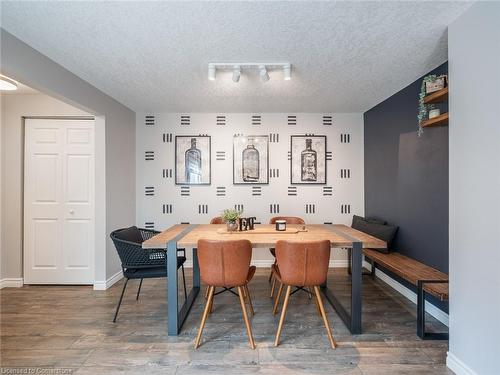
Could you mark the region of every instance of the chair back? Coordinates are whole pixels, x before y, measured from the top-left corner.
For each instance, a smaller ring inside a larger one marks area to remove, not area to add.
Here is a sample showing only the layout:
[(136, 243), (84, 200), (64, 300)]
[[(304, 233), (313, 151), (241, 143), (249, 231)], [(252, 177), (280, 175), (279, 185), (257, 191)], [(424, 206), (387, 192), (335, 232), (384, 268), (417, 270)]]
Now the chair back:
[(165, 265), (165, 252), (152, 249), (147, 250), (142, 248), (142, 242), (158, 233), (155, 231), (135, 227), (124, 228), (113, 231), (110, 236), (114, 244), (122, 264), (122, 269), (133, 268), (141, 268), (161, 265)]
[(204, 283), (210, 286), (225, 287), (241, 286), (245, 284), (248, 276), (252, 252), (251, 242), (247, 240), (239, 240), (223, 241), (200, 239), (198, 242), (198, 256), (201, 278)]
[(210, 224), (223, 224), (224, 222), (222, 218), (222, 217), (218, 216), (220, 217), (215, 217), (211, 219)]
[(326, 240), (320, 241), (298, 242), (285, 241), (281, 240), (276, 243), (276, 258), (283, 283), (287, 285), (300, 286), (318, 286), (322, 284), (326, 281), (328, 271), (330, 254), (330, 241)]
[(287, 224), (305, 224), (305, 222), (302, 218), (298, 217), (290, 216), (277, 216), (270, 219), (269, 224), (276, 224), (274, 223), (278, 220), (285, 220)]

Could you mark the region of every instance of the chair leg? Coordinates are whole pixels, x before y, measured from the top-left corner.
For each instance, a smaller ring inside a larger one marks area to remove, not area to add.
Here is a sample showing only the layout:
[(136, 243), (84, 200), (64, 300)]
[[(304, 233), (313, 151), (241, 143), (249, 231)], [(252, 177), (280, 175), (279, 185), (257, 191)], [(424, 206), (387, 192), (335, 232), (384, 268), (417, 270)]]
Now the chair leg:
[(279, 286), (275, 301), (273, 309), (273, 315), (276, 315), (277, 312), (278, 306), (281, 296), (283, 288), (283, 284), (281, 283), (280, 282)]
[(273, 272), (271, 267), (271, 272), (270, 273), (268, 282), (271, 282), (273, 277)]
[(211, 287), (213, 288), (213, 291), (214, 295), (210, 301), (209, 314), (211, 314), (213, 310), (213, 306), (215, 293), (216, 288), (215, 287)]
[(322, 316), (319, 304), (318, 305), (318, 300), (315, 296), (314, 301), (316, 306), (317, 312), (320, 317), (322, 317)]
[(210, 286), (207, 286), (205, 294), (205, 301), (207, 299), (209, 294)]
[(242, 310), (243, 315), (249, 340), (250, 346), (253, 349), (255, 349), (255, 345), (251, 328), (250, 323), (248, 319), (245, 302), (244, 300), (242, 287), (238, 286), (238, 293)]
[(273, 277), (271, 287), (270, 297), (271, 299), (274, 295), (274, 291), (276, 282), (276, 277)]
[(206, 321), (209, 311), (214, 292), (214, 288), (215, 287), (211, 286), (207, 289), (209, 290), (209, 294), (206, 303), (202, 319), (197, 336), (195, 342), (195, 350), (199, 347), (203, 330), (205, 325)]
[(321, 312), (322, 317), (325, 325), (325, 328), (327, 332), (330, 343), (332, 348), (335, 349), (336, 346), (331, 330), (326, 313), (324, 307), (320, 293), (320, 290), (318, 286), (314, 286), (314, 288), (316, 296)]
[(281, 315), (275, 340), (275, 346), (278, 346), (282, 329), (286, 314), (287, 309), (292, 287), (288, 284), (287, 288), (284, 301), (283, 308)]
[(137, 293), (136, 300), (140, 299), (139, 298), (139, 295), (141, 290), (143, 279), (141, 278), (139, 286)]
[(254, 310), (250, 293), (248, 288), (248, 284), (245, 284), (243, 288), (245, 292), (248, 302), (250, 310), (251, 315), (254, 316), (255, 314)]
[(117, 318), (118, 313), (121, 305), (124, 294), (127, 284), (129, 280), (128, 278), (127, 278), (124, 285), (119, 301), (115, 314), (113, 321), (113, 323), (115, 323)]
[(312, 298), (311, 288), (309, 287), (307, 287), (308, 295), (310, 301)]
[(187, 293), (186, 282), (184, 266), (183, 263), (181, 267), (182, 271), (183, 284), (185, 299), (187, 302)]

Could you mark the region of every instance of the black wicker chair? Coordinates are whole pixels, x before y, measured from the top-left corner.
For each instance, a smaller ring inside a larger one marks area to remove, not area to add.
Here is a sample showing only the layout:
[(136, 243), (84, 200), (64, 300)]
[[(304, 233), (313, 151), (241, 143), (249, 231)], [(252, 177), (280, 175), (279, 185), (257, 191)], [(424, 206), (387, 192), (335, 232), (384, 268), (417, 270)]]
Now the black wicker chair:
[[(115, 230), (110, 235), (120, 258), (122, 265), (123, 274), (126, 279), (114, 317), (113, 322), (116, 322), (117, 317), (122, 301), (127, 284), (130, 279), (141, 279), (137, 293), (136, 300), (138, 300), (142, 284), (143, 278), (160, 278), (167, 277), (167, 261), (166, 254), (164, 249), (142, 249), (142, 242), (150, 238), (159, 233), (158, 231), (139, 228), (132, 226), (132, 227)], [(187, 299), (187, 293), (184, 266), (186, 260), (185, 249), (178, 249), (178, 253), (183, 254), (177, 257), (177, 268), (182, 268), (183, 283), (185, 299)]]

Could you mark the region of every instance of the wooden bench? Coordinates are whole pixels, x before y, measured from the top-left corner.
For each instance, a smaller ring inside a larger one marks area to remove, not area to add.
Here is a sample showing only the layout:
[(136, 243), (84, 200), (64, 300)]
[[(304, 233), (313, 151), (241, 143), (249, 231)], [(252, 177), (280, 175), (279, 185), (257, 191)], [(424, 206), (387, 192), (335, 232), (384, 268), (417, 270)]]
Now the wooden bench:
[(440, 271), (399, 253), (395, 252), (387, 254), (371, 249), (363, 249), (364, 257), (372, 261), (372, 269), (371, 274), (374, 278), (377, 265), (382, 267), (411, 283), (417, 287), (417, 335), (423, 339), (448, 339), (448, 333), (434, 333), (425, 332), (425, 293), (431, 294), (441, 301), (447, 301), (449, 296), (448, 285), (448, 275)]

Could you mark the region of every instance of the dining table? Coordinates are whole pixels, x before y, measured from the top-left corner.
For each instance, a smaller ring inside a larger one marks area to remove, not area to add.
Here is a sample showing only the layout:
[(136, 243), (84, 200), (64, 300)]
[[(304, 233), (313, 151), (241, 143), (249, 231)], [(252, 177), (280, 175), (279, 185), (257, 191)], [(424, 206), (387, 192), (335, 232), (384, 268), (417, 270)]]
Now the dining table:
[[(178, 335), (200, 291), (200, 272), (197, 254), (197, 244), (200, 239), (219, 240), (232, 240), (245, 239), (250, 241), (253, 248), (274, 248), (278, 240), (305, 242), (310, 241), (329, 240), (332, 248), (348, 248), (351, 252), (350, 276), (351, 280), (350, 308), (343, 305), (327, 283), (321, 286), (321, 290), (327, 300), (331, 304), (352, 334), (360, 334), (362, 330), (362, 274), (363, 248), (383, 249), (387, 247), (387, 243), (370, 235), (342, 224), (287, 225), (285, 231), (277, 231), (274, 225), (268, 225), (256, 224), (253, 230), (238, 231), (227, 231), (226, 225), (208, 224), (176, 224), (143, 242), (142, 247), (146, 249), (160, 249), (166, 251), (167, 283), (167, 291), (168, 335)], [(177, 249), (192, 249), (192, 287), (185, 301), (179, 308), (177, 268)]]

